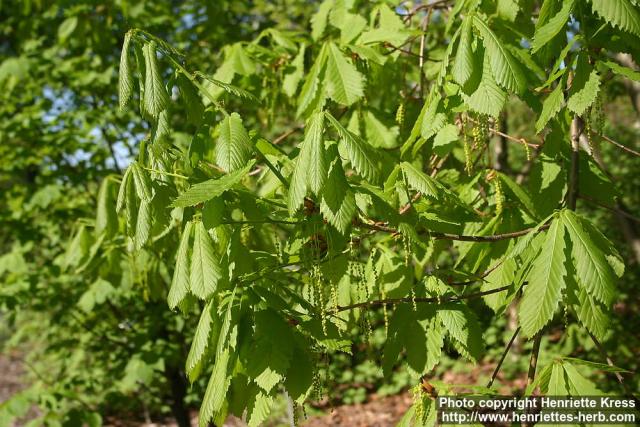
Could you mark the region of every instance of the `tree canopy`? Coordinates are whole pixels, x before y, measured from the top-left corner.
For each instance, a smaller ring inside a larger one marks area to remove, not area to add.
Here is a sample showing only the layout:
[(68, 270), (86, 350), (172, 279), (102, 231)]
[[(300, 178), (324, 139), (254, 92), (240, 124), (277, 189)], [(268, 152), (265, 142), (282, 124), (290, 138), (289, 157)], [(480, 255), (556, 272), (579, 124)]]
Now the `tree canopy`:
[[(253, 426), (263, 424), (283, 392), (295, 410), (331, 392), (325, 362), (342, 354), (373, 359), (386, 380), (406, 371), (414, 388), (415, 403), (403, 419), (402, 425), (434, 425), (437, 410), (426, 382), (431, 381), (440, 394), (455, 394), (458, 389), (435, 375), (446, 360), (495, 366), (488, 384), (469, 385), (476, 393), (493, 394), (510, 350), (526, 361), (514, 367), (528, 382), (523, 394), (573, 395), (637, 392), (637, 379), (619, 373), (637, 368), (638, 335), (628, 325), (637, 324), (634, 284), (640, 260), (636, 218), (640, 87), (640, 10), (635, 0), (442, 0), (419, 2), (362, 2), (351, 0), (255, 2), (79, 2), (3, 2), (0, 7), (1, 169), (0, 315), (9, 320), (12, 343), (24, 343), (31, 355), (34, 385), (0, 407), (0, 418), (21, 417), (31, 403), (40, 406), (45, 424), (102, 423), (109, 416), (135, 412), (141, 407), (171, 412), (181, 426), (189, 423), (188, 407), (199, 408), (199, 425), (221, 425), (231, 413)], [(603, 371), (611, 380), (595, 386)]]

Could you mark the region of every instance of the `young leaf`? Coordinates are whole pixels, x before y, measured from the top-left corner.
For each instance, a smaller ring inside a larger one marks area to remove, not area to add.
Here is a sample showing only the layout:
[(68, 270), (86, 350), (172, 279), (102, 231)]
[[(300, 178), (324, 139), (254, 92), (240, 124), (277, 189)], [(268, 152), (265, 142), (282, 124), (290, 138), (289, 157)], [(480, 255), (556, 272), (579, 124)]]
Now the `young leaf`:
[(177, 252), (176, 257), (176, 262), (170, 290), (168, 296), (168, 306), (173, 310), (181, 303), (186, 296), (189, 290), (189, 249), (192, 231), (192, 222), (188, 221), (185, 225)]
[(150, 114), (152, 118), (157, 119), (161, 111), (167, 108), (169, 102), (169, 98), (163, 83), (160, 70), (158, 66), (156, 52), (156, 45), (154, 41), (144, 44), (143, 53), (145, 65), (144, 96), (144, 107), (146, 112)]
[(119, 73), (118, 75), (119, 79), (119, 106), (121, 110), (125, 110), (131, 98), (133, 90), (133, 74), (130, 68), (128, 53), (131, 35), (129, 31), (125, 35), (121, 53)]
[(116, 206), (114, 198), (113, 182), (110, 178), (105, 178), (102, 183), (98, 194), (95, 231), (96, 235), (99, 235), (104, 232), (107, 237), (111, 237), (117, 232), (118, 226), (118, 219), (116, 211)]
[(636, 35), (640, 36), (640, 13), (636, 5), (630, 0), (590, 0), (592, 4), (592, 10), (599, 15), (606, 21), (612, 25)]
[(306, 49), (305, 44), (301, 45), (298, 53), (294, 59), (291, 64), (294, 68), (294, 71), (286, 75), (285, 76), (283, 82), (283, 90), (288, 97), (293, 98), (296, 93), (299, 83), (302, 78), (304, 74), (304, 57)]
[(315, 13), (311, 19), (311, 24), (312, 30), (311, 35), (314, 40), (318, 41), (323, 34), (326, 28), (328, 15), (334, 3), (334, 0), (324, 0), (318, 8), (317, 12)]
[(216, 147), (216, 164), (222, 168), (225, 172), (235, 171), (242, 168), (249, 160), (253, 152), (253, 147), (250, 142), (249, 137), (243, 125), (242, 120), (237, 113), (232, 113), (231, 115), (224, 118), (219, 128), (219, 136), (218, 143)]
[(192, 206), (209, 200), (220, 195), (240, 182), (249, 172), (256, 161), (252, 160), (245, 167), (229, 173), (219, 178), (209, 180), (193, 185), (177, 198), (174, 201), (172, 205), (175, 207), (181, 207)]
[(563, 30), (574, 6), (575, 0), (564, 0), (562, 3), (562, 7), (560, 11), (550, 19), (543, 25), (536, 28), (532, 45), (532, 52), (535, 53), (548, 43), (559, 33)]
[(145, 202), (151, 202), (153, 195), (151, 183), (148, 173), (139, 165), (137, 161), (131, 162), (131, 169), (133, 178), (135, 185), (136, 193), (139, 199)]
[(185, 370), (192, 384), (197, 379), (200, 369), (198, 369), (202, 362), (206, 349), (211, 342), (215, 342), (215, 339), (211, 339), (211, 334), (213, 323), (212, 311), (214, 310), (214, 302), (213, 300), (206, 304), (201, 313), (200, 317), (190, 349), (186, 361)]
[(548, 97), (544, 101), (540, 115), (536, 123), (536, 132), (540, 133), (551, 119), (559, 113), (562, 108), (564, 100), (563, 87), (562, 83), (560, 82)]
[(323, 137), (324, 131), (324, 112), (317, 112), (312, 115), (308, 122), (304, 140), (302, 144), (301, 155), (305, 152), (309, 161), (307, 165), (307, 183), (310, 190), (316, 194), (319, 194), (327, 177), (327, 173), (328, 169)]
[(520, 324), (525, 335), (531, 337), (540, 331), (553, 317), (562, 295), (562, 291), (565, 287), (566, 263), (564, 228), (562, 221), (556, 219), (552, 222), (539, 255), (534, 261), (532, 268), (528, 275), (528, 284), (525, 288), (519, 311)]
[(215, 292), (218, 282), (221, 277), (221, 270), (213, 247), (213, 243), (207, 231), (200, 220), (194, 224), (195, 229), (189, 280), (192, 293), (203, 300), (207, 299)]
[(458, 46), (452, 70), (452, 74), (455, 81), (462, 86), (463, 86), (472, 75), (474, 63), (472, 45), (472, 19), (469, 17), (463, 20)]
[(482, 333), (478, 321), (470, 310), (465, 305), (448, 303), (442, 305), (442, 308), (438, 309), (437, 314), (447, 332), (453, 339), (454, 347), (465, 357), (472, 360), (478, 360), (482, 349)]
[(222, 409), (231, 378), (228, 373), (228, 366), (230, 359), (230, 350), (227, 348), (218, 354), (215, 361), (212, 373), (205, 392), (200, 409), (199, 420), (200, 427), (205, 427), (218, 411)]
[(325, 99), (324, 89), (321, 81), (324, 72), (327, 59), (327, 49), (325, 43), (322, 47), (312, 67), (306, 77), (298, 98), (298, 107), (296, 113), (297, 117), (307, 116), (311, 111), (322, 109)]
[(352, 220), (356, 210), (355, 196), (347, 181), (336, 146), (334, 143), (331, 147), (328, 153), (329, 157), (333, 159), (330, 164), (327, 182), (324, 186), (322, 192), (322, 198), (320, 210), (325, 219), (340, 232), (345, 234)]
[(379, 177), (379, 172), (377, 167), (375, 154), (361, 137), (349, 131), (342, 126), (339, 121), (332, 116), (329, 112), (324, 112), (327, 118), (340, 137), (340, 144), (344, 149), (349, 160), (357, 172), (364, 178), (374, 183), (378, 181)]
[(129, 181), (131, 178), (131, 174), (132, 166), (130, 165), (126, 170), (123, 175), (121, 183), (119, 189), (117, 197), (116, 208), (116, 212), (120, 212), (125, 205), (126, 197), (126, 191)]
[(151, 203), (143, 200), (140, 204), (137, 216), (137, 219), (135, 231), (135, 248), (138, 250), (144, 246), (148, 240), (152, 224), (152, 207)]
[(412, 187), (417, 191), (421, 192), (424, 196), (439, 199), (440, 185), (436, 180), (424, 173), (408, 162), (402, 162), (401, 166), (409, 184)]
[(485, 54), (481, 80), (475, 91), (469, 96), (463, 93), (463, 99), (469, 108), (479, 113), (489, 115), (497, 118), (502, 110), (506, 100), (506, 94), (496, 83), (489, 61), (489, 57)]
[(473, 15), (473, 23), (482, 37), (484, 46), (486, 50), (485, 54), (489, 56), (493, 76), (498, 84), (508, 90), (515, 93), (520, 93), (524, 91), (526, 83), (526, 78), (518, 63), (503, 45), (496, 35), (480, 17)]
[(576, 267), (576, 271), (581, 283), (594, 298), (608, 307), (615, 297), (614, 274), (604, 255), (600, 249), (592, 240), (580, 223), (579, 217), (571, 211), (565, 210), (561, 214), (562, 221), (568, 231), (572, 244), (572, 254)]
[(584, 73), (587, 72), (585, 68), (579, 67), (574, 80), (567, 103), (567, 108), (578, 115), (582, 115), (591, 104), (596, 100), (600, 87), (600, 77), (596, 69), (591, 70), (587, 77)]
[(329, 43), (328, 47), (327, 62), (327, 68), (325, 74), (325, 82), (330, 97), (337, 102), (347, 106), (351, 105), (363, 96), (363, 80), (362, 76), (343, 54), (337, 46), (333, 43)]

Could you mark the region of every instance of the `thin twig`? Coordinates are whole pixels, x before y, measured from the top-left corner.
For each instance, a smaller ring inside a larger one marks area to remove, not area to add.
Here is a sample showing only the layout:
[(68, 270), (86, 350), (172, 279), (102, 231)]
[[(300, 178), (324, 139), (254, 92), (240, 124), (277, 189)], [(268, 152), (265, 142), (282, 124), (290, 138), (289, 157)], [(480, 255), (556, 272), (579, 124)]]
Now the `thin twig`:
[[(588, 333), (601, 355), (605, 360), (610, 367), (616, 367), (611, 358), (607, 355), (606, 351), (602, 345), (599, 341), (591, 332), (587, 330)], [(619, 372), (613, 372), (618, 382), (622, 387), (625, 393), (633, 398), (636, 402), (636, 407), (640, 407), (640, 402), (633, 392), (629, 389), (622, 376)]]
[(640, 218), (637, 217), (619, 208), (614, 207), (601, 203), (594, 199), (590, 197), (586, 196), (582, 194), (579, 194), (578, 197), (592, 204), (603, 208), (626, 217), (636, 222), (640, 223)]
[(273, 145), (278, 145), (291, 135), (299, 130), (303, 129), (304, 125), (300, 124), (299, 124), (294, 127), (275, 138), (272, 142)]
[[(429, 237), (438, 240), (451, 240), (477, 242), (492, 242), (514, 238), (522, 236), (534, 231), (538, 227), (533, 227), (513, 232), (500, 234), (482, 236), (480, 235), (467, 235), (427, 231)], [(396, 234), (400, 233), (397, 229), (376, 223), (365, 223), (361, 221), (357, 221), (356, 226), (373, 230)], [(548, 229), (550, 225), (546, 224), (537, 229), (541, 231)]]
[(439, 304), (451, 302), (458, 302), (464, 300), (476, 298), (504, 291), (510, 289), (512, 285), (508, 285), (501, 287), (486, 291), (477, 292), (459, 296), (445, 297), (420, 297), (414, 298), (410, 297), (389, 299), (385, 299), (361, 302), (345, 306), (340, 306), (329, 312), (340, 312), (357, 308), (391, 304), (391, 305), (403, 303), (437, 303)]
[(511, 338), (502, 354), (500, 359), (492, 374), (492, 375), (486, 387), (491, 388), (504, 361), (517, 336), (520, 331), (521, 327), (518, 327)]
[(634, 150), (614, 140), (607, 136), (600, 134), (596, 134), (606, 141), (633, 155), (640, 157), (640, 152)]
[[(525, 138), (521, 137), (520, 138), (507, 134), (489, 126), (488, 130), (495, 135), (501, 136), (502, 137), (513, 142), (526, 145), (533, 148), (540, 148), (541, 144), (532, 143), (527, 141)], [(467, 120), (474, 123), (479, 124), (479, 122), (471, 117), (468, 117)]]

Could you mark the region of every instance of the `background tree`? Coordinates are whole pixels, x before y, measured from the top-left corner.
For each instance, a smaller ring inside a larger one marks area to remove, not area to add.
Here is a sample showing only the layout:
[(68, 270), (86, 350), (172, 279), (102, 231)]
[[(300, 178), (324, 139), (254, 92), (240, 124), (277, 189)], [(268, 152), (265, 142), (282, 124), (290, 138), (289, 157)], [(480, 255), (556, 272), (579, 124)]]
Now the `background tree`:
[[(640, 14), (634, 0), (464, 1), (396, 4), (342, 1), (198, 5), (163, 3), (110, 6), (78, 3), (42, 8), (42, 19), (27, 19), (4, 7), (1, 77), (9, 120), (2, 124), (6, 207), (1, 213), (8, 237), (0, 269), (7, 279), (1, 295), (7, 314), (20, 328), (16, 341), (36, 328), (46, 332), (34, 349), (47, 373), (27, 399), (37, 395), (49, 421), (79, 419), (98, 424), (99, 415), (150, 405), (158, 412), (166, 401), (181, 424), (186, 425), (188, 404), (201, 401), (200, 422), (221, 424), (230, 413), (245, 417), (251, 426), (264, 422), (276, 397), (284, 390), (297, 406), (321, 397), (338, 380), (327, 374), (346, 352), (357, 362), (365, 353), (381, 367), (386, 379), (405, 371), (411, 384), (442, 369), (441, 359), (498, 364), (488, 382), (472, 389), (490, 393), (512, 343), (527, 340), (517, 366), (529, 380), (526, 392), (579, 395), (599, 392), (590, 380), (605, 372), (616, 374), (600, 388), (627, 393), (637, 390), (637, 380), (623, 376), (606, 355), (615, 349), (616, 363), (633, 371), (638, 336), (628, 332), (637, 300), (628, 298), (638, 268), (624, 268), (625, 260), (638, 261), (637, 218), (628, 211), (639, 201), (632, 177), (639, 153), (630, 145), (637, 136), (637, 114), (624, 94), (639, 78), (636, 64)], [(432, 424), (435, 414), (429, 387), (418, 386), (404, 423)], [(440, 393), (456, 393), (452, 384), (430, 380)], [(122, 398), (144, 384), (139, 400)], [(40, 5), (27, 3), (21, 13), (28, 15)]]

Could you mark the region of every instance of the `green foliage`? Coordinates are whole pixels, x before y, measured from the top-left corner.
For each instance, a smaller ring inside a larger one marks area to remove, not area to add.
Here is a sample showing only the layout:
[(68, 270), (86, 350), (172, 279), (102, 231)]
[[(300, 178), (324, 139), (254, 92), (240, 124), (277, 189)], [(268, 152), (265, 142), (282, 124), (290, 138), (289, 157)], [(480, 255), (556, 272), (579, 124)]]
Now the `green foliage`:
[[(599, 143), (613, 128), (602, 123), (602, 107), (619, 108), (622, 87), (639, 72), (617, 61), (620, 52), (637, 61), (640, 26), (634, 0), (456, 2), (453, 8), (424, 4), (402, 16), (404, 5), (326, 0), (319, 4), (298, 1), (175, 5), (167, 3), (97, 7), (87, 4), (46, 9), (44, 16), (24, 24), (31, 1), (6, 21), (21, 28), (0, 50), (1, 111), (10, 119), (1, 125), (2, 155), (2, 238), (0, 307), (18, 328), (15, 342), (37, 330), (45, 331), (34, 353), (57, 380), (40, 382), (15, 401), (37, 402), (36, 392), (57, 397), (59, 410), (42, 403), (43, 415), (66, 423), (75, 412), (83, 424), (100, 424), (99, 414), (139, 412), (142, 402), (163, 413), (169, 401), (178, 420), (190, 403), (200, 407), (199, 425), (222, 424), (229, 415), (244, 416), (249, 426), (264, 424), (283, 391), (299, 405), (317, 400), (337, 382), (319, 383), (322, 371), (349, 383), (357, 374), (395, 392), (452, 363), (481, 363), (502, 353), (508, 312), (526, 339), (560, 335), (564, 341), (545, 341), (544, 354), (553, 360), (539, 371), (532, 386), (547, 394), (575, 395), (601, 392), (575, 366), (604, 369), (565, 355), (595, 358), (591, 340), (613, 343), (623, 332), (612, 306), (626, 307), (624, 277), (634, 277), (618, 250), (624, 237), (592, 205), (616, 211), (638, 203), (631, 179), (611, 179), (608, 163), (615, 147)], [(421, 394), (402, 425), (435, 423), (433, 403)], [(345, 399), (364, 399), (362, 392), (340, 392)], [(625, 141), (633, 141), (637, 132), (629, 124)], [(619, 172), (633, 177), (634, 167), (626, 166)], [(583, 142), (576, 153), (570, 141)], [(455, 391), (441, 382), (442, 393)]]

